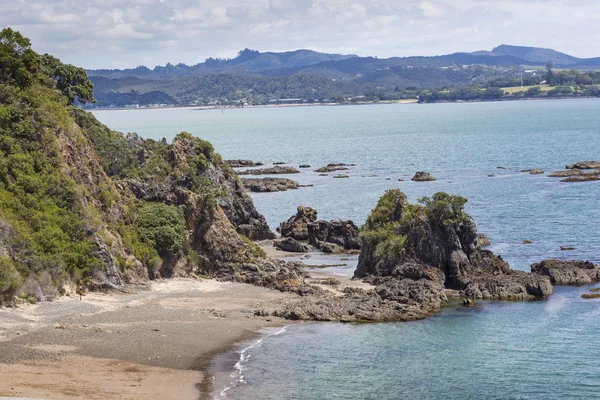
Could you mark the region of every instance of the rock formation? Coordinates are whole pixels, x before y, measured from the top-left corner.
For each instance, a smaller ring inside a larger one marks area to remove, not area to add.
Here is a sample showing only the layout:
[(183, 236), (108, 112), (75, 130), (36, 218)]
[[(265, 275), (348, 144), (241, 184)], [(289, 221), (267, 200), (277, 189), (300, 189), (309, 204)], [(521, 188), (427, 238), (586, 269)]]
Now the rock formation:
[(230, 166), (234, 168), (247, 167), (252, 167), (257, 165), (259, 164), (255, 164), (252, 160), (243, 160), (239, 159), (241, 160), (226, 160), (225, 162)]
[(459, 290), (466, 297), (493, 299), (523, 299), (535, 297), (545, 297), (553, 292), (549, 279), (533, 274), (511, 270), (508, 264), (490, 251), (480, 249), (477, 242), (477, 232), (475, 222), (463, 209), (466, 199), (437, 192), (432, 198), (423, 199), (423, 205), (412, 205), (408, 203), (404, 194), (398, 190), (390, 190), (384, 195), (370, 215), (364, 227), (362, 248), (355, 277), (373, 280), (382, 277), (394, 277), (401, 280), (408, 279), (441, 282), (445, 288)]
[(238, 175), (266, 175), (287, 174), (292, 174), (301, 173), (296, 168), (288, 166), (281, 166), (277, 165), (277, 166), (259, 169), (252, 169), (248, 170), (238, 171)]
[(304, 244), (299, 242), (291, 237), (280, 239), (274, 241), (274, 246), (279, 249), (284, 251), (293, 252), (299, 252), (301, 253), (308, 252), (309, 248)]
[(284, 178), (277, 178), (269, 177), (267, 178), (242, 178), (241, 180), (243, 184), (246, 189), (252, 192), (274, 192), (285, 191), (289, 189), (296, 189), (302, 186), (297, 182), (290, 179)]
[(326, 173), (345, 170), (349, 170), (348, 166), (355, 166), (355, 164), (334, 163), (331, 163), (326, 166), (319, 168), (313, 172), (322, 173)]
[(600, 267), (588, 261), (565, 261), (553, 259), (547, 260), (531, 265), (531, 272), (546, 276), (550, 278), (552, 284), (559, 285), (580, 285), (589, 284), (600, 280)]
[(566, 169), (579, 169), (583, 170), (588, 169), (600, 169), (600, 161), (581, 161), (574, 164), (568, 165), (567, 164)]
[(414, 181), (420, 181), (418, 182), (427, 181), (435, 181), (436, 179), (427, 172), (426, 172), (421, 171), (417, 172), (411, 180)]
[(281, 223), (278, 229), (282, 237), (289, 237), (298, 240), (308, 240), (311, 245), (325, 252), (332, 253), (338, 253), (353, 249), (355, 250), (360, 248), (359, 228), (351, 220), (335, 220), (331, 221), (317, 220), (317, 211), (309, 207), (299, 206), (296, 214), (288, 219), (288, 221)]

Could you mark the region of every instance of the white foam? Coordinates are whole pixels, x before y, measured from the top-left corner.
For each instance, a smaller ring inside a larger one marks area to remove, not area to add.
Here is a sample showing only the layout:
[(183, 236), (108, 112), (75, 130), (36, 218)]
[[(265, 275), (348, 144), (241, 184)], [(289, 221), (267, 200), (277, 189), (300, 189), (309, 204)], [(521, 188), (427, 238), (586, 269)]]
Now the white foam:
[(233, 388), (241, 384), (248, 384), (244, 377), (243, 371), (246, 369), (245, 364), (247, 363), (251, 356), (248, 351), (261, 346), (264, 342), (264, 340), (270, 337), (279, 335), (285, 332), (288, 326), (285, 326), (274, 332), (267, 334), (248, 346), (240, 350), (240, 360), (234, 365), (235, 371), (230, 374), (231, 381), (231, 385), (224, 388), (219, 395), (214, 397), (214, 400), (220, 400), (227, 397), (226, 393)]

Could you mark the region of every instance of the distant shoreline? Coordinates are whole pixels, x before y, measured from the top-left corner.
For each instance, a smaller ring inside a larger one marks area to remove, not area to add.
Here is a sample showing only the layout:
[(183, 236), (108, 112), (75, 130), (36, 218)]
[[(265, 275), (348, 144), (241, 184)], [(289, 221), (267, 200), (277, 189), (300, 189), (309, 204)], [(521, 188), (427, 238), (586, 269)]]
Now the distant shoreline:
[(220, 110), (274, 108), (316, 107), (358, 106), (363, 105), (388, 105), (397, 104), (401, 105), (412, 104), (442, 104), (465, 103), (489, 103), (519, 101), (540, 101), (569, 100), (592, 99), (597, 99), (597, 97), (591, 96), (554, 96), (552, 97), (530, 97), (508, 98), (493, 99), (457, 100), (453, 101), (445, 100), (440, 101), (419, 103), (417, 99), (412, 99), (396, 101), (363, 102), (359, 103), (318, 103), (302, 104), (254, 105), (241, 107), (231, 106), (190, 106), (168, 107), (121, 108), (101, 108), (87, 109), (85, 110), (91, 112), (116, 111), (131, 111), (162, 110), (166, 111), (179, 110), (197, 110), (201, 111), (208, 110)]

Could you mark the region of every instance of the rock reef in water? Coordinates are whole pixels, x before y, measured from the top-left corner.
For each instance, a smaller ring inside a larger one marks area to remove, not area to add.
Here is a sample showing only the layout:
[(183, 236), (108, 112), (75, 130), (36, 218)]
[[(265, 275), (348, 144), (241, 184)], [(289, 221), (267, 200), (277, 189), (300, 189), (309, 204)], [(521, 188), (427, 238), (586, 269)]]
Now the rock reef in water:
[(578, 169), (582, 170), (589, 169), (600, 169), (600, 161), (581, 161), (574, 164), (568, 165), (567, 164), (566, 169)]
[(267, 168), (238, 171), (238, 175), (267, 175), (288, 174), (293, 174), (300, 173), (300, 171), (293, 167), (287, 166), (281, 166), (277, 165), (277, 166)]
[(349, 170), (348, 166), (355, 166), (355, 164), (335, 163), (331, 163), (326, 166), (319, 168), (313, 172), (320, 173), (326, 173), (345, 170)]
[(296, 189), (302, 186), (297, 182), (293, 180), (285, 178), (277, 178), (269, 177), (267, 178), (242, 178), (241, 180), (243, 184), (246, 189), (252, 192), (274, 192), (285, 191), (289, 189)]
[(418, 171), (411, 179), (413, 181), (417, 181), (421, 182), (426, 181), (435, 181), (436, 179), (427, 172), (422, 171)]
[(245, 167), (252, 167), (258, 165), (263, 165), (260, 163), (256, 164), (251, 160), (243, 160), (239, 159), (241, 160), (226, 160), (225, 162), (230, 166), (234, 168)]
[(547, 260), (531, 265), (531, 272), (546, 276), (550, 278), (552, 284), (557, 285), (584, 285), (600, 281), (600, 267), (588, 261), (565, 261), (553, 259)]

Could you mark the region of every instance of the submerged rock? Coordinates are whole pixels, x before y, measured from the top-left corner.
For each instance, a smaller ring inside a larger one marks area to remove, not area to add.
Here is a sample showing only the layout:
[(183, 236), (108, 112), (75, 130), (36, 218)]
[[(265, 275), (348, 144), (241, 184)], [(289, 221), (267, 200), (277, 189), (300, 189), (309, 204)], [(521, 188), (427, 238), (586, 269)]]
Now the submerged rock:
[(547, 260), (531, 265), (531, 272), (550, 277), (551, 283), (557, 285), (582, 285), (600, 281), (600, 267), (588, 261), (564, 261), (553, 259)]
[(289, 189), (296, 189), (302, 186), (297, 182), (290, 179), (284, 178), (277, 178), (270, 177), (266, 178), (241, 178), (243, 184), (246, 189), (252, 192), (274, 192), (285, 191)]
[(338, 179), (350, 178), (349, 177), (349, 175), (345, 174), (341, 174), (333, 176), (333, 178)]
[(307, 164), (302, 164), (298, 167), (301, 168), (311, 168), (311, 165)]
[(284, 174), (292, 174), (301, 173), (296, 168), (288, 166), (276, 166), (272, 167), (259, 169), (243, 170), (245, 171), (238, 171), (238, 175), (261, 175)]
[(596, 181), (600, 180), (600, 179), (599, 175), (595, 174), (585, 174), (587, 175), (582, 175), (569, 177), (561, 180), (560, 182), (579, 182)]
[(422, 171), (418, 171), (411, 180), (414, 181), (435, 181), (436, 179), (427, 172)]

